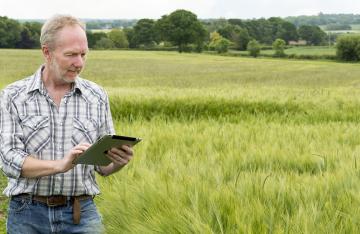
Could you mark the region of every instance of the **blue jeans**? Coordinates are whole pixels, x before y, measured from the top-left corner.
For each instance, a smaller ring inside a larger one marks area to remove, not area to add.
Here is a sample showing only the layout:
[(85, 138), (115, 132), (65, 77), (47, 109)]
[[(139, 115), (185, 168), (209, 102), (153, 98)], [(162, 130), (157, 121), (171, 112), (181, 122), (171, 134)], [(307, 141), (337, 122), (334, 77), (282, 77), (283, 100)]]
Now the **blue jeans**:
[(73, 220), (72, 201), (68, 201), (66, 205), (62, 206), (50, 207), (43, 203), (31, 200), (30, 196), (11, 197), (8, 210), (7, 229), (7, 234), (17, 234), (21, 233), (32, 234), (42, 233), (46, 234), (53, 233), (101, 233), (104, 231), (100, 216), (92, 199), (80, 200), (81, 208), (81, 219), (79, 224), (73, 224)]

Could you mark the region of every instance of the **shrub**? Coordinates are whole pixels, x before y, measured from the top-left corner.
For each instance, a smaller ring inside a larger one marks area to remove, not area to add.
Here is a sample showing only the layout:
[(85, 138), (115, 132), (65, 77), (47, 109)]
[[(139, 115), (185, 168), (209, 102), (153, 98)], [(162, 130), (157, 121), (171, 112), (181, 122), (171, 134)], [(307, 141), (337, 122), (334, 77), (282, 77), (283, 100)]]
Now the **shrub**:
[(340, 36), (337, 40), (337, 44), (336, 46), (337, 50), (336, 52), (337, 56), (340, 60), (351, 61), (359, 61), (360, 59), (360, 35), (343, 35), (345, 36)]
[(208, 46), (210, 50), (214, 50), (218, 52), (219, 53), (226, 53), (228, 50), (230, 43), (230, 41), (223, 37), (218, 33), (217, 32), (213, 32), (210, 36), (210, 41), (209, 46)]
[(273, 43), (272, 45), (275, 52), (274, 55), (276, 57), (281, 57), (285, 56), (285, 52), (284, 51), (286, 43), (283, 39), (276, 39)]
[(253, 39), (253, 40), (250, 41), (247, 46), (247, 49), (250, 55), (254, 57), (257, 57), (260, 53), (261, 46), (260, 46), (259, 42)]

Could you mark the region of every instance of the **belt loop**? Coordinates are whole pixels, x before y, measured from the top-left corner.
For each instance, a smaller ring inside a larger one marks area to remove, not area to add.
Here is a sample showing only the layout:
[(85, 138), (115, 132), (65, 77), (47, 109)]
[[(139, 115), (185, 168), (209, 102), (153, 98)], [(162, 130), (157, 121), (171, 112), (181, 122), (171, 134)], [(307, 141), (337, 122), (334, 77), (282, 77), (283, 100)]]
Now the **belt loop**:
[(67, 206), (71, 206), (73, 202), (73, 198), (71, 196), (67, 196)]
[(32, 204), (33, 202), (33, 194), (31, 193), (30, 192), (29, 197), (30, 199), (29, 204)]

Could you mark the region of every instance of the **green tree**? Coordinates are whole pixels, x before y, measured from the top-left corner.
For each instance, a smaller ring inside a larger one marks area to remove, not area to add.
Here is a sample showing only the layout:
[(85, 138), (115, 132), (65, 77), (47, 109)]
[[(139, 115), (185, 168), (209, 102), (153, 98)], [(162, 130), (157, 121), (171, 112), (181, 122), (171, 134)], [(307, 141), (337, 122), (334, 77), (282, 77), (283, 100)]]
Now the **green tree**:
[(122, 30), (118, 29), (112, 29), (108, 34), (108, 38), (112, 41), (113, 41), (115, 47), (118, 48), (127, 48), (129, 47), (129, 43), (125, 34)]
[(21, 28), (20, 39), (17, 43), (16, 47), (19, 48), (25, 48), (29, 49), (34, 48), (39, 48), (40, 46), (40, 40), (39, 42), (41, 29), (42, 24), (41, 24), (37, 22), (25, 22), (25, 23), (21, 25)]
[(168, 41), (168, 34), (170, 30), (171, 26), (170, 24), (169, 17), (168, 15), (163, 15), (160, 19), (155, 22), (154, 28), (156, 35), (157, 33), (157, 39), (158, 37), (159, 41)]
[(303, 25), (299, 27), (298, 31), (300, 38), (307, 41), (309, 45), (310, 44), (315, 45), (319, 45), (324, 41), (326, 37), (326, 33), (323, 31), (317, 26), (305, 25)]
[[(268, 19), (263, 18), (252, 20), (229, 19), (228, 22), (233, 25), (235, 25), (245, 30), (249, 37), (249, 38), (253, 38), (260, 42), (264, 44), (271, 44), (277, 38), (281, 38), (287, 42), (291, 40), (298, 40), (298, 33), (295, 25), (282, 19), (278, 17), (272, 17)], [(242, 43), (241, 50), (246, 49), (247, 44)], [(224, 35), (220, 30), (219, 32), (224, 36)], [(242, 35), (245, 35), (243, 31)], [(235, 42), (232, 38), (231, 40)]]
[(246, 47), (249, 41), (250, 41), (250, 37), (248, 33), (247, 29), (241, 27), (237, 25), (228, 24), (228, 25), (217, 30), (218, 33), (223, 37), (233, 42), (236, 50), (246, 50)]
[(240, 27), (236, 25), (232, 25), (228, 23), (228, 24), (223, 27), (220, 28), (215, 31), (217, 32), (223, 37), (229, 40), (231, 40), (234, 32)]
[(242, 28), (246, 28), (246, 24), (245, 21), (244, 21), (240, 19), (229, 19), (228, 22), (233, 25), (236, 25)]
[(206, 31), (202, 25), (198, 20), (196, 15), (189, 11), (183, 10), (176, 10), (168, 16), (164, 16), (158, 20), (156, 28), (160, 31), (161, 38), (170, 42), (174, 45), (178, 47), (178, 52), (183, 52), (188, 44), (193, 43), (198, 44), (202, 43), (205, 39), (206, 35)]
[(229, 25), (231, 25), (226, 19), (222, 18), (218, 19), (212, 19), (211, 21), (207, 22), (202, 21), (205, 29), (206, 29), (209, 34), (212, 32), (216, 31), (220, 33), (219, 30), (220, 29), (225, 28)]
[(103, 37), (99, 40), (98, 40), (94, 46), (95, 49), (111, 49), (115, 48), (114, 42), (110, 39), (106, 37)]
[(286, 54), (284, 53), (286, 42), (282, 39), (279, 38), (275, 40), (272, 45), (273, 49), (274, 51), (275, 49), (275, 53), (274, 55), (278, 57), (282, 57)]
[(133, 42), (135, 42), (136, 46), (137, 47), (142, 44), (146, 46), (150, 46), (153, 45), (157, 38), (156, 39), (155, 25), (155, 21), (151, 19), (140, 19), (134, 27)]
[[(35, 48), (35, 45), (33, 45), (37, 42), (33, 40), (33, 36), (29, 29), (27, 27), (23, 27), (21, 32), (20, 35), (20, 39), (17, 44), (16, 47), (19, 48), (23, 48), (27, 49), (31, 48)], [(39, 40), (37, 40), (38, 43), (36, 44), (39, 44)]]
[(344, 36), (340, 36), (337, 40), (336, 46), (337, 50), (337, 56), (340, 60), (351, 61), (360, 61), (360, 35), (342, 35)]
[(270, 44), (272, 43), (274, 39), (273, 34), (273, 26), (271, 22), (265, 19), (261, 18), (262, 19), (252, 20), (246, 22), (246, 27), (248, 31), (251, 38), (253, 38), (259, 42), (266, 44)]
[(298, 32), (296, 27), (294, 24), (284, 21), (281, 25), (280, 24), (277, 32), (275, 35), (276, 38), (279, 38), (284, 40), (286, 44), (290, 41), (297, 41), (299, 38)]
[(248, 51), (251, 56), (256, 57), (260, 54), (260, 51), (261, 47), (258, 41), (254, 39), (252, 40), (248, 43), (247, 48)]
[(88, 30), (89, 31), (86, 31), (87, 38), (88, 42), (88, 47), (91, 48), (95, 48), (96, 43), (103, 38), (107, 38), (107, 34), (104, 32), (94, 32), (94, 33)]
[(230, 41), (223, 37), (217, 32), (213, 32), (212, 34), (211, 32), (210, 39), (209, 48), (210, 50), (214, 50), (218, 52), (219, 53), (226, 53), (228, 50), (230, 43)]
[(135, 36), (134, 28), (124, 28), (123, 30), (126, 36), (129, 43), (129, 48), (136, 48), (137, 46), (137, 44)]
[(247, 30), (247, 29), (236, 26), (234, 31), (232, 34), (231, 41), (233, 41), (235, 45), (235, 48), (239, 50), (246, 50), (248, 44), (250, 40), (251, 39), (249, 34)]
[(1, 17), (0, 15), (0, 48), (15, 48), (18, 44), (21, 39), (21, 33), (22, 29), (20, 24), (18, 21), (5, 17)]

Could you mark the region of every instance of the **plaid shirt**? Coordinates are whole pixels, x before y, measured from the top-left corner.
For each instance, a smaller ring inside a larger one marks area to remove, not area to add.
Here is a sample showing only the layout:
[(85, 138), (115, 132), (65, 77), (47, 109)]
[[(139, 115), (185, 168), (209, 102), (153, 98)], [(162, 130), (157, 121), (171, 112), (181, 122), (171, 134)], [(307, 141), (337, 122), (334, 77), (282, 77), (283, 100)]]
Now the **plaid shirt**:
[(85, 194), (92, 195), (100, 193), (99, 188), (95, 180), (95, 170), (100, 173), (99, 168), (89, 165), (78, 165), (65, 173), (37, 178), (21, 178), (21, 171), (24, 160), (29, 155), (42, 160), (55, 160), (62, 159), (72, 147), (82, 142), (94, 143), (100, 137), (105, 134), (114, 134), (114, 130), (109, 105), (108, 97), (104, 90), (94, 83), (80, 78), (76, 80), (70, 92), (65, 95), (58, 108), (53, 102), (44, 86), (41, 77), (42, 66), (34, 75), (14, 83), (3, 90), (0, 97), (0, 167), (8, 178), (8, 185), (4, 191), (5, 195), (10, 196), (25, 193), (47, 196), (54, 195), (76, 196)]

